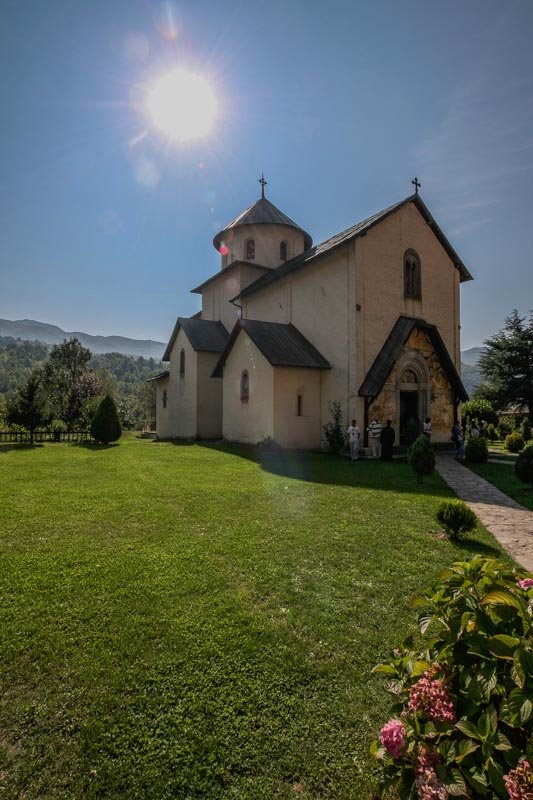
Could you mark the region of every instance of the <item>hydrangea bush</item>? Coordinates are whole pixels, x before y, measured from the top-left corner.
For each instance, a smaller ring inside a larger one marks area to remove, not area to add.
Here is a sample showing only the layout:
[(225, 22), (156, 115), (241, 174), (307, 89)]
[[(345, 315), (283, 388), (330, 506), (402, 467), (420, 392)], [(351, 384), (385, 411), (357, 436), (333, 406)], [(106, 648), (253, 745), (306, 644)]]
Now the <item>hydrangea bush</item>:
[(445, 800), (451, 797), (523, 800), (533, 800), (533, 577), (496, 561), (477, 556), (469, 562), (457, 562), (442, 573), (435, 591), (415, 599), (414, 605), (420, 608), (419, 623), (425, 646), (415, 650), (411, 637), (395, 652), (391, 660), (376, 667), (388, 680), (388, 688), (395, 698), (388, 720), (370, 749), (382, 765), (379, 797), (388, 796), (393, 789), (401, 800)]

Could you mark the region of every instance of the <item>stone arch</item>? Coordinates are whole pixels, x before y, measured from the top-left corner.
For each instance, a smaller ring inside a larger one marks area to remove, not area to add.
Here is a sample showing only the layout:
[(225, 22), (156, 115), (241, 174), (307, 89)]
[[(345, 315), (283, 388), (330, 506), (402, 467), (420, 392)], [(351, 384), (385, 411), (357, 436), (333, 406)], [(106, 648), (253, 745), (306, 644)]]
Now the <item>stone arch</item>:
[(431, 381), (429, 368), (427, 362), (419, 352), (410, 350), (404, 353), (397, 363), (396, 376), (396, 403), (397, 417), (400, 435), (400, 442), (405, 444), (406, 426), (409, 419), (416, 419), (420, 432), (422, 421), (430, 415), (431, 393)]

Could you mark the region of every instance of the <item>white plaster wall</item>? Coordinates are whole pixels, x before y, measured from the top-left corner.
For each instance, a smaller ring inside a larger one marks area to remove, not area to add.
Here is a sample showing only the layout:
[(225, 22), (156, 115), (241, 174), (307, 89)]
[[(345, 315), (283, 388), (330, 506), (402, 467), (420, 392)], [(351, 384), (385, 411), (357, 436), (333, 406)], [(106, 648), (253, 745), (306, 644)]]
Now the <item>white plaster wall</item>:
[[(180, 328), (170, 355), (170, 376), (168, 390), (168, 404), (171, 409), (170, 438), (196, 438), (197, 434), (197, 356), (183, 330)], [(180, 359), (180, 354), (182, 347), (185, 351), (185, 376), (181, 378), (179, 373)]]
[(202, 319), (221, 321), (230, 332), (238, 318), (238, 307), (228, 302), (234, 297), (246, 286), (259, 278), (267, 270), (260, 270), (254, 267), (241, 264), (236, 264), (233, 269), (228, 270), (221, 274), (202, 290)]
[[(321, 445), (321, 410), (320, 406), (321, 396), (321, 378), (324, 372), (320, 370), (279, 367), (274, 369), (274, 440), (284, 448), (311, 449), (318, 449)], [(303, 399), (302, 416), (298, 416), (298, 395), (302, 395)]]
[(158, 438), (170, 438), (172, 435), (172, 430), (171, 409), (170, 402), (167, 402), (167, 407), (163, 408), (163, 392), (167, 390), (167, 398), (169, 393), (169, 377), (159, 379), (156, 383), (156, 430)]
[[(274, 417), (273, 408), (274, 386), (274, 370), (245, 332), (241, 331), (230, 353), (223, 371), (223, 435), (225, 440), (254, 444), (268, 437), (274, 438)], [(249, 399), (247, 403), (240, 403), (241, 374), (245, 368), (249, 372)]]
[(219, 353), (198, 352), (197, 357), (197, 433), (198, 439), (222, 439), (222, 386), (223, 382), (221, 378), (212, 378), (211, 375), (220, 355)]
[(283, 263), (280, 258), (280, 245), (282, 241), (287, 242), (287, 261), (304, 251), (304, 237), (303, 233), (289, 226), (265, 223), (256, 225), (246, 224), (230, 230), (225, 242), (229, 249), (226, 262), (221, 256), (221, 266), (240, 260), (246, 261), (246, 243), (250, 238), (255, 241), (255, 263), (275, 269)]

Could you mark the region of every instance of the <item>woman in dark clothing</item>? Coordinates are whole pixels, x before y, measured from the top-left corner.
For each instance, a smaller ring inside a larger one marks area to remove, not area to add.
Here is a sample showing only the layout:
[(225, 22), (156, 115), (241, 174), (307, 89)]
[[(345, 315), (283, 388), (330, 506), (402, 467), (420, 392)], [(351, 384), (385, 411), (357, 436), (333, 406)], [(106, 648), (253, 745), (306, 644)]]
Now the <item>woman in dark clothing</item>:
[(382, 460), (392, 460), (393, 456), (393, 447), (395, 439), (395, 432), (392, 426), (392, 421), (387, 419), (386, 426), (382, 431), (380, 436), (381, 450), (381, 456)]

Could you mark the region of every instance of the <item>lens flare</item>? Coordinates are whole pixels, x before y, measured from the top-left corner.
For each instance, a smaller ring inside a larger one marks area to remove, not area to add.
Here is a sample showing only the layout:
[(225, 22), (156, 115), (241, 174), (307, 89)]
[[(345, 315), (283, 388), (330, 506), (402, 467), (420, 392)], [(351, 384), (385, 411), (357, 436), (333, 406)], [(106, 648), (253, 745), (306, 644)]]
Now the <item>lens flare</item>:
[(147, 101), (147, 110), (154, 126), (172, 141), (185, 141), (203, 136), (210, 130), (216, 111), (216, 102), (210, 86), (203, 77), (182, 69), (175, 69), (160, 78), (149, 93)]

